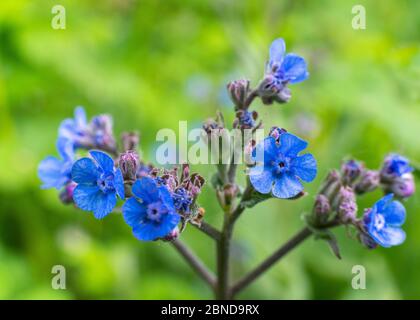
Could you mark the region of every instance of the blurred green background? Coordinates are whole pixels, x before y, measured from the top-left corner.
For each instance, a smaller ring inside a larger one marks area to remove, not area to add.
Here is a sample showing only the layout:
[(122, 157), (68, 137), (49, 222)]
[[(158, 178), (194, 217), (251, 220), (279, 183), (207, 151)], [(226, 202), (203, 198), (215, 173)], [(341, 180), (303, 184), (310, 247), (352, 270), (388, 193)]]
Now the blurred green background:
[[(231, 121), (233, 113), (225, 92), (225, 82), (242, 77), (250, 78), (254, 87), (262, 76), (270, 42), (279, 36), (285, 38), (289, 50), (306, 57), (311, 79), (292, 87), (293, 97), (288, 105), (263, 106), (259, 101), (254, 105), (267, 127), (278, 124), (310, 141), (309, 149), (318, 159), (319, 173), (316, 181), (306, 186), (309, 196), (298, 201), (268, 201), (245, 213), (237, 224), (233, 254), (233, 277), (237, 278), (264, 258), (302, 226), (301, 214), (309, 210), (318, 186), (328, 169), (339, 166), (342, 158), (352, 156), (359, 158), (372, 168), (378, 168), (386, 152), (397, 151), (419, 162), (420, 156), (420, 1), (387, 1), (287, 1), (163, 0), (159, 1), (111, 0), (73, 0), (47, 1), (1, 0), (0, 7), (0, 299), (49, 299), (101, 298), (118, 299), (211, 299), (212, 294), (171, 247), (164, 243), (141, 243), (134, 238), (121, 217), (115, 213), (102, 221), (94, 220), (93, 215), (59, 203), (56, 190), (42, 191), (36, 173), (37, 164), (47, 155), (54, 154), (57, 128), (61, 120), (71, 116), (76, 105), (84, 105), (89, 115), (109, 113), (115, 116), (115, 134), (131, 129), (141, 130), (143, 158), (153, 162), (156, 132), (163, 127), (178, 129), (178, 120), (188, 120), (190, 127), (196, 127), (220, 108)], [(324, 242), (309, 240), (242, 293), (238, 298), (277, 299), (404, 299), (420, 298), (420, 192), (406, 202), (408, 217), (405, 227), (407, 239), (403, 246), (367, 251), (356, 241), (347, 237), (344, 229), (336, 230), (344, 259), (337, 261)], [(214, 269), (214, 244), (192, 227), (181, 236), (210, 267)], [(219, 226), (222, 219), (212, 190), (208, 184), (201, 196), (201, 203), (206, 209), (206, 221)], [(52, 265), (65, 265), (67, 272), (67, 290), (51, 289)], [(367, 271), (367, 290), (352, 290), (352, 265), (364, 265)], [(66, 9), (66, 30), (51, 29), (51, 7), (61, 3)], [(366, 6), (367, 30), (353, 30), (351, 8), (357, 4)], [(378, 192), (359, 199), (359, 209), (371, 206), (380, 196)], [(199, 167), (207, 178), (212, 174), (212, 167)]]

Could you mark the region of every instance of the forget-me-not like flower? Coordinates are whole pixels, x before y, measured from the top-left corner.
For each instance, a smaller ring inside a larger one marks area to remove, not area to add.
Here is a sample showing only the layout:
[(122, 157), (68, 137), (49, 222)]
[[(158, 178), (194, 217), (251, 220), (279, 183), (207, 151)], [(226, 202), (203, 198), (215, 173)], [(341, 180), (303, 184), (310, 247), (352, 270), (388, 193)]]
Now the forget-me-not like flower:
[(291, 83), (292, 84), (304, 81), (308, 78), (309, 74), (307, 70), (307, 66), (304, 58), (293, 53), (286, 54), (286, 46), (284, 40), (280, 38), (273, 41), (270, 48), (269, 53), (269, 59), (266, 72), (268, 74), (272, 74), (277, 81), (279, 85), (283, 85), (287, 83)]
[(88, 211), (92, 211), (97, 219), (103, 218), (111, 212), (116, 204), (117, 196), (124, 200), (124, 186), (122, 174), (120, 168), (114, 168), (114, 162), (112, 158), (103, 152), (97, 151), (89, 151), (92, 158), (84, 158), (80, 159), (73, 165), (72, 172), (72, 180), (78, 184), (73, 193), (73, 199), (77, 206), (82, 209)]
[(63, 138), (59, 138), (57, 141), (57, 149), (61, 157), (61, 159), (51, 156), (46, 157), (38, 166), (38, 175), (44, 184), (40, 187), (44, 189), (53, 188), (60, 189), (64, 186), (71, 181), (71, 171), (74, 160), (74, 153), (73, 146), (72, 142), (67, 139)]
[(386, 248), (404, 243), (406, 236), (405, 232), (401, 228), (405, 220), (406, 211), (403, 205), (398, 201), (392, 201), (393, 197), (393, 194), (389, 194), (376, 202), (374, 206), (366, 211), (363, 220), (366, 231), (371, 238), (378, 244)]
[(144, 241), (150, 241), (165, 237), (176, 227), (180, 220), (180, 215), (176, 213), (173, 200), (170, 193), (165, 185), (158, 185), (156, 181), (149, 177), (143, 177), (135, 182), (132, 188), (132, 192), (134, 196), (127, 200), (123, 206), (123, 216), (127, 224), (132, 227), (135, 237)]
[(274, 137), (270, 136), (266, 138), (258, 144), (254, 150), (253, 154), (257, 164), (250, 169), (250, 181), (254, 188), (259, 192), (265, 194), (272, 192), (273, 196), (280, 198), (291, 198), (296, 196), (304, 189), (300, 180), (307, 182), (311, 182), (316, 177), (317, 171), (317, 166), (316, 161), (312, 154), (307, 154), (299, 155), (307, 146), (307, 142), (292, 134), (286, 132), (281, 134), (279, 138), (279, 144)]

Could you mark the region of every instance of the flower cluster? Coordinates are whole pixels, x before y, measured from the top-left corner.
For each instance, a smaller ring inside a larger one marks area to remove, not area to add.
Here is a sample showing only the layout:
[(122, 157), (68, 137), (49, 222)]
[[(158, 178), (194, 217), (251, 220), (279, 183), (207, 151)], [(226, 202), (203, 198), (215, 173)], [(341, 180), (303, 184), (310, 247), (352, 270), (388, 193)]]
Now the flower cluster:
[[(324, 183), (316, 200), (312, 214), (308, 217), (308, 223), (317, 230), (321, 230), (328, 225), (341, 225), (352, 226), (356, 229), (358, 238), (362, 244), (369, 248), (374, 248), (378, 246), (389, 247), (401, 244), (405, 239), (405, 234), (401, 227), (405, 220), (405, 209), (401, 202), (393, 198), (404, 199), (413, 194), (414, 188), (414, 180), (412, 176), (413, 169), (406, 158), (396, 154), (391, 154), (385, 158), (383, 165), (378, 171), (365, 168), (364, 164), (352, 159), (344, 162), (340, 171), (331, 171)], [(358, 218), (357, 213), (358, 209), (355, 196), (374, 191), (379, 188), (383, 189), (385, 196), (377, 201), (371, 208), (365, 209), (363, 216)], [(399, 187), (395, 187), (396, 183)]]
[[(201, 176), (195, 173), (191, 173), (188, 165), (182, 165), (181, 175), (177, 176), (177, 168), (170, 170), (160, 170), (141, 161), (137, 149), (139, 138), (137, 133), (129, 132), (122, 134), (123, 153), (118, 154), (114, 137), (112, 133), (112, 118), (104, 115), (94, 117), (91, 122), (87, 123), (84, 110), (78, 106), (75, 111), (75, 119), (65, 119), (60, 125), (57, 146), (60, 158), (48, 157), (41, 162), (38, 169), (38, 174), (43, 183), (42, 188), (55, 188), (61, 190), (60, 197), (63, 203), (73, 203), (80, 209), (93, 212), (95, 218), (102, 219), (117, 209), (118, 199), (124, 200), (128, 198), (122, 206), (123, 217), (138, 239), (146, 241), (161, 239), (166, 240), (172, 240), (178, 236), (180, 231), (177, 225), (182, 222), (181, 231), (184, 230), (187, 222), (199, 224), (203, 211), (197, 204), (197, 198), (205, 181)], [(78, 158), (78, 149), (89, 149), (88, 157)], [(113, 158), (104, 151), (111, 153), (116, 158)]]

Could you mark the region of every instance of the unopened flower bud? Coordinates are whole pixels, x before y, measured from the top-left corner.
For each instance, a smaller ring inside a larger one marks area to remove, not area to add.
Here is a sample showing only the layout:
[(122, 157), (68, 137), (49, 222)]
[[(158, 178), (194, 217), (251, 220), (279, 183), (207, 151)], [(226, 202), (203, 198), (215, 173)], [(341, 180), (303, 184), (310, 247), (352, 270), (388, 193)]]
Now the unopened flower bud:
[(316, 198), (314, 207), (315, 221), (317, 225), (327, 222), (329, 215), (331, 212), (331, 206), (329, 200), (325, 195), (319, 194)]
[(177, 225), (169, 234), (162, 238), (163, 241), (165, 241), (169, 242), (174, 240), (178, 238), (179, 236), (179, 229)]
[(412, 173), (406, 173), (399, 177), (395, 178), (390, 184), (386, 184), (384, 185), (384, 189), (386, 193), (392, 193), (397, 197), (401, 198), (405, 198), (409, 197), (414, 194), (415, 190), (415, 184), (414, 177)]
[(344, 162), (341, 168), (342, 178), (343, 183), (347, 185), (349, 185), (355, 181), (360, 175), (361, 174), (363, 169), (363, 165), (359, 162), (354, 160), (349, 160), (345, 162)]
[(288, 103), (292, 96), (291, 91), (288, 87), (284, 86), (274, 97), (274, 101), (278, 102), (279, 103)]
[(398, 154), (389, 154), (385, 159), (382, 167), (380, 173), (381, 183), (389, 183), (393, 181), (393, 179), (400, 177), (405, 174), (413, 171), (414, 170), (410, 165), (408, 159)]
[(121, 170), (124, 180), (128, 180), (133, 181), (136, 179), (136, 175), (139, 163), (139, 161), (138, 154), (134, 151), (126, 151), (120, 155), (119, 162), (119, 166)]
[(283, 128), (275, 127), (273, 127), (270, 129), (269, 136), (271, 136), (275, 139), (278, 144), (280, 140), (280, 135), (287, 132), (287, 130)]
[(235, 184), (228, 184), (224, 186), (223, 190), (224, 202), (226, 205), (230, 205), (232, 202), (237, 196), (239, 192), (239, 189), (237, 185)]
[(71, 181), (66, 185), (59, 195), (59, 197), (62, 203), (65, 204), (69, 204), (73, 203), (73, 192), (77, 185), (75, 182)]
[(359, 240), (366, 248), (371, 249), (375, 249), (378, 245), (369, 235), (363, 232), (359, 232), (358, 234), (358, 238)]
[(256, 141), (252, 139), (248, 141), (244, 148), (244, 156), (245, 164), (248, 166), (253, 166), (257, 163), (256, 162), (253, 156), (253, 150), (254, 150), (256, 145)]
[(341, 221), (345, 224), (355, 221), (357, 212), (357, 206), (356, 201), (355, 194), (352, 188), (347, 186), (345, 187), (341, 187), (338, 196), (338, 206), (337, 211)]
[(244, 107), (245, 101), (247, 97), (249, 89), (249, 80), (243, 79), (239, 79), (241, 80), (236, 80), (231, 82), (227, 85), (227, 89), (230, 97), (232, 101), (235, 105), (235, 110), (241, 109)]
[(136, 150), (138, 146), (139, 142), (139, 134), (136, 132), (124, 132), (122, 135), (122, 142), (124, 151), (132, 150)]
[(258, 113), (255, 111), (250, 112), (245, 110), (239, 110), (236, 114), (236, 118), (233, 124), (233, 128), (250, 129), (254, 127), (255, 127), (255, 121), (256, 121), (258, 117)]
[(257, 90), (258, 90), (258, 95), (262, 98), (272, 98), (283, 88), (283, 84), (279, 83), (275, 76), (268, 73), (260, 83)]
[(362, 173), (360, 180), (356, 185), (355, 188), (356, 193), (361, 194), (373, 191), (374, 190), (379, 186), (380, 179), (379, 174), (379, 172), (374, 170), (367, 170)]
[(100, 115), (93, 118), (91, 122), (90, 127), (94, 141), (94, 146), (105, 149), (115, 149), (115, 140), (113, 136), (113, 121), (111, 116), (103, 114), (105, 115)]

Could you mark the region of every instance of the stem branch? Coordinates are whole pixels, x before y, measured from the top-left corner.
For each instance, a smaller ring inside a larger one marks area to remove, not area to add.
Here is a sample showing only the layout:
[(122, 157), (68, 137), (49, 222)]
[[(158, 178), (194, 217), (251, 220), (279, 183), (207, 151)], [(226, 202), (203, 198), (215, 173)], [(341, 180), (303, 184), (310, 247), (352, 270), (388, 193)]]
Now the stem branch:
[(214, 289), (216, 281), (214, 276), (197, 256), (181, 241), (179, 239), (175, 239), (175, 240), (171, 242), (177, 250), (185, 259), (190, 265), (201, 277), (207, 284), (209, 284), (212, 289)]
[(258, 266), (252, 271), (241, 279), (232, 287), (231, 292), (231, 296), (233, 296), (242, 290), (255, 280), (262, 274), (266, 271), (276, 263), (289, 252), (296, 247), (306, 239), (313, 233), (309, 228), (305, 227), (294, 236), (276, 251)]
[(195, 224), (191, 224), (199, 230), (206, 234), (212, 238), (217, 241), (219, 241), (221, 237), (221, 232), (211, 225), (203, 221), (202, 221), (200, 225)]

